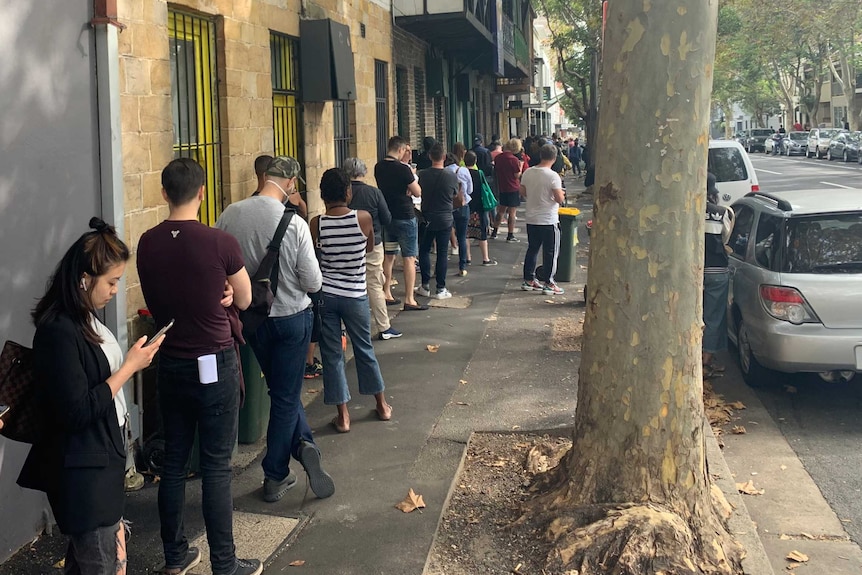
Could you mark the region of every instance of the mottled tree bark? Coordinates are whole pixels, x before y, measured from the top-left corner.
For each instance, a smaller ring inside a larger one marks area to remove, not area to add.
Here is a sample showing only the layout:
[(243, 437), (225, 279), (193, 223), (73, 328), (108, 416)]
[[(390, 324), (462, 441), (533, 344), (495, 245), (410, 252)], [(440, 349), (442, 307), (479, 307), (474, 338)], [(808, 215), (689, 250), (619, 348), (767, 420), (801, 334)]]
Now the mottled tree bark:
[(603, 55), (601, 106), (596, 152), (595, 210), (589, 269), (590, 278), (573, 449), (554, 474), (543, 478), (542, 494), (530, 504), (529, 513), (545, 514), (549, 521), (548, 535), (558, 543), (548, 562), (552, 570), (577, 569), (581, 575), (606, 574), (623, 575), (739, 573), (739, 552), (714, 508), (705, 458), (701, 365), (703, 241), (709, 113), (718, 0), (681, 1), (623, 0), (610, 2)]

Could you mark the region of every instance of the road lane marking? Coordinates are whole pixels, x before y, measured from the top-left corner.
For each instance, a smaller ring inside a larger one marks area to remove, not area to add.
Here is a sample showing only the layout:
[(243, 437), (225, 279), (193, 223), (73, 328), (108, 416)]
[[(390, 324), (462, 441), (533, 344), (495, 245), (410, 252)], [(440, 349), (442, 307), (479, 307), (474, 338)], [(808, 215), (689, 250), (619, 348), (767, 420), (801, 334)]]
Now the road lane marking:
[(829, 186), (833, 186), (845, 189), (856, 189), (851, 186), (846, 186), (844, 185), (821, 181), (820, 184), (828, 185)]
[(760, 168), (755, 167), (755, 170), (758, 171), (767, 173), (775, 175), (783, 175), (782, 173), (768, 170)]

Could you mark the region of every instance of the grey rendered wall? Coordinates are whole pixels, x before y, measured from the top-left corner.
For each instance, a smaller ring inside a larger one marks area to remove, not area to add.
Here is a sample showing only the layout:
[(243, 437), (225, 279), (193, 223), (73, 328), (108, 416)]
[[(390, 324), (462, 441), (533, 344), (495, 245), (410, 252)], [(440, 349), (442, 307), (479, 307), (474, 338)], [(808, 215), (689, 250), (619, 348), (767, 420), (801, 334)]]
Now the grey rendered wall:
[[(94, 33), (88, 24), (92, 17), (92, 0), (0, 0), (0, 191), (0, 342), (10, 339), (30, 345), (33, 331), (28, 315), (58, 260), (76, 237), (86, 231), (89, 218), (100, 213), (96, 107)], [(43, 494), (19, 488), (15, 481), (29, 447), (0, 438), (0, 562), (33, 538), (43, 528), (49, 507)]]

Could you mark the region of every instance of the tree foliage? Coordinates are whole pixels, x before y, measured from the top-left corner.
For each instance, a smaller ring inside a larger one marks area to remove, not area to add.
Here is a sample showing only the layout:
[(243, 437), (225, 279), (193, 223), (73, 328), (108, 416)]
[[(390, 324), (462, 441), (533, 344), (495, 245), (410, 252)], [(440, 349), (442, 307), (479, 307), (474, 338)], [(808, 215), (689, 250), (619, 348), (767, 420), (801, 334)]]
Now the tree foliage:
[[(774, 114), (781, 107), (785, 112), (784, 124), (791, 125), (797, 106), (809, 119), (812, 126), (822, 122), (820, 100), (824, 81), (837, 81), (847, 94), (854, 94), (856, 73), (860, 64), (859, 35), (862, 31), (862, 9), (856, 0), (722, 0), (719, 15), (714, 98), (714, 104), (725, 110), (734, 103), (739, 104), (762, 125), (765, 114)], [(859, 120), (854, 101), (851, 97), (848, 102), (850, 114)]]

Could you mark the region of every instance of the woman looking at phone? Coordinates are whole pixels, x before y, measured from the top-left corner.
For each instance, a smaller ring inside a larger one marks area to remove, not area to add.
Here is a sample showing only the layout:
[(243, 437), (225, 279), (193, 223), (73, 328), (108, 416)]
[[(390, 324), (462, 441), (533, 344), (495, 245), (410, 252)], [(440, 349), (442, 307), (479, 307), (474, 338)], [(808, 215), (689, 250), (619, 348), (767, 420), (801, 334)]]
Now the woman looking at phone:
[(122, 387), (135, 373), (149, 365), (160, 346), (163, 336), (145, 348), (146, 337), (141, 337), (124, 357), (116, 338), (94, 313), (104, 308), (116, 294), (130, 251), (117, 236), (114, 228), (97, 218), (91, 218), (89, 231), (81, 236), (63, 256), (32, 314), (36, 330), (33, 343), (34, 357), (45, 421), (50, 422), (30, 451), (18, 480), (19, 485), (46, 492), (59, 529), (70, 538), (65, 561), (65, 572), (86, 575), (124, 574), (126, 569), (126, 530), (123, 520), (126, 450), (122, 428), (126, 423), (126, 407)]

